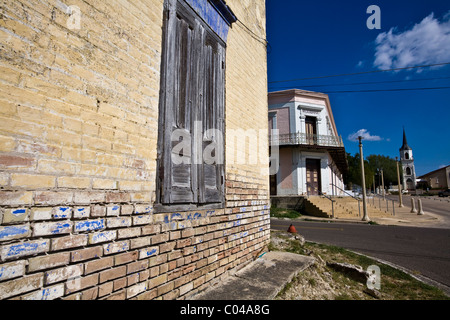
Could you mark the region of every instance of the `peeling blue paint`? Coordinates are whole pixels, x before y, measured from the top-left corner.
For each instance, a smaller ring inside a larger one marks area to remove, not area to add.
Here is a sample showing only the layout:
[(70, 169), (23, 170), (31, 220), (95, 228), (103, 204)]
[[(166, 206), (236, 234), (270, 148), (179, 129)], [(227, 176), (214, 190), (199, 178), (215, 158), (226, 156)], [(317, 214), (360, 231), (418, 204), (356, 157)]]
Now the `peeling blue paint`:
[(173, 213), (171, 216), (171, 220), (178, 219), (182, 219), (182, 215), (179, 213)]
[(146, 252), (146, 255), (147, 257), (155, 255), (157, 253), (157, 249), (153, 249), (151, 250)]
[(105, 227), (105, 220), (103, 219), (99, 220), (89, 221), (85, 221), (77, 222), (75, 225), (75, 231), (90, 231), (104, 229)]
[(71, 211), (69, 207), (59, 207), (53, 217), (58, 219), (59, 218), (70, 218), (70, 215)]
[(27, 226), (20, 226), (22, 227), (14, 226), (7, 226), (0, 229), (0, 239), (6, 238), (8, 237), (12, 237), (16, 236), (25, 235), (27, 234), (29, 230)]
[(16, 256), (25, 253), (30, 253), (38, 251), (41, 247), (45, 248), (47, 244), (47, 242), (44, 242), (40, 243), (25, 243), (11, 246), (7, 252), (6, 255), (9, 257)]
[(226, 44), (229, 27), (227, 23), (222, 17), (218, 11), (214, 8), (208, 0), (186, 0), (191, 6), (202, 18), (215, 32)]
[(55, 229), (50, 232), (53, 234), (58, 234), (65, 230), (66, 229), (71, 227), (72, 226), (68, 223), (60, 223), (56, 224), (56, 225)]

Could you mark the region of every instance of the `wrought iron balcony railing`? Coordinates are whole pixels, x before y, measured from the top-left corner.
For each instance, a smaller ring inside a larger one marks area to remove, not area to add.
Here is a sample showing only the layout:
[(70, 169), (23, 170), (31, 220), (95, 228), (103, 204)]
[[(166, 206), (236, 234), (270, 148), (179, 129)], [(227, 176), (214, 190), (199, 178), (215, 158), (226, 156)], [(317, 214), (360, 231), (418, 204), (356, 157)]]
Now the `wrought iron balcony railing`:
[(276, 144), (281, 145), (306, 145), (332, 147), (344, 147), (343, 141), (341, 136), (320, 135), (314, 134), (309, 134), (303, 133), (297, 132), (299, 133), (282, 134), (278, 135), (273, 135), (269, 136), (269, 142), (271, 146)]

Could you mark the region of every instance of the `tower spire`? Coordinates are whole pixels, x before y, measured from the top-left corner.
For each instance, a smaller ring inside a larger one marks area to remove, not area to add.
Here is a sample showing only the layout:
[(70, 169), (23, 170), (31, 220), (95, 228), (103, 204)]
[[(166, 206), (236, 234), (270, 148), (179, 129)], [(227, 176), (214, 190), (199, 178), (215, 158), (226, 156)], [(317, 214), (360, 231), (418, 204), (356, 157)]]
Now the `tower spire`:
[(403, 144), (401, 148), (399, 149), (402, 150), (412, 150), (410, 146), (409, 148), (409, 144), (408, 146), (405, 130), (404, 126), (403, 128)]

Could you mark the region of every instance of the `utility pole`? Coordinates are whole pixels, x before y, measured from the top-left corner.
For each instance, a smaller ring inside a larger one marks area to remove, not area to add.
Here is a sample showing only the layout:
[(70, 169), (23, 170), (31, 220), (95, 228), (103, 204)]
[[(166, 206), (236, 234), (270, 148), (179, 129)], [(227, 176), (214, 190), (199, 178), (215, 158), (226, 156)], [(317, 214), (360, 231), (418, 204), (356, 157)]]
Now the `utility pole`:
[(362, 220), (365, 221), (370, 221), (370, 220), (367, 214), (366, 192), (365, 176), (364, 165), (364, 161), (362, 145), (362, 137), (360, 136), (358, 137), (359, 141), (359, 145), (361, 162), (362, 187), (363, 197), (363, 216)]
[(397, 172), (398, 184), (399, 200), (399, 207), (404, 207), (403, 203), (402, 202), (402, 189), (401, 185), (400, 178), (399, 166), (398, 157), (396, 157)]
[(384, 182), (383, 169), (381, 169), (382, 184), (383, 192), (383, 198), (385, 201), (385, 189)]

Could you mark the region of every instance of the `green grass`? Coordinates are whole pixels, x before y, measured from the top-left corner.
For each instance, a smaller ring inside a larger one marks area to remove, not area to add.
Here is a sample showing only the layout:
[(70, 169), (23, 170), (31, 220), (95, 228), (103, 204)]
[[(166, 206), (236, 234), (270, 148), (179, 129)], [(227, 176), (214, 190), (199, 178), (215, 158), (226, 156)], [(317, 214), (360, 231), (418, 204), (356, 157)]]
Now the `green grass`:
[(270, 215), (271, 217), (282, 218), (287, 218), (294, 219), (300, 217), (301, 215), (299, 212), (291, 209), (279, 208), (272, 207), (270, 210)]
[[(282, 250), (297, 254), (308, 255), (315, 257), (320, 256), (324, 261), (333, 262), (347, 263), (361, 266), (365, 270), (372, 265), (376, 265), (380, 268), (381, 274), (381, 287), (380, 291), (383, 300), (450, 300), (450, 298), (441, 290), (424, 283), (416, 279), (410, 275), (400, 270), (381, 263), (364, 255), (357, 254), (340, 247), (307, 242), (302, 247), (298, 241), (290, 241), (288, 246)], [(344, 287), (350, 289), (341, 291), (339, 295), (335, 296), (335, 300), (342, 300), (357, 299), (357, 292), (361, 291), (361, 284), (332, 269), (325, 265), (322, 271), (326, 271), (332, 275), (333, 280), (339, 283)], [(312, 286), (316, 284), (316, 279), (308, 279), (307, 283)], [(272, 250), (276, 250), (275, 246), (270, 246)]]

